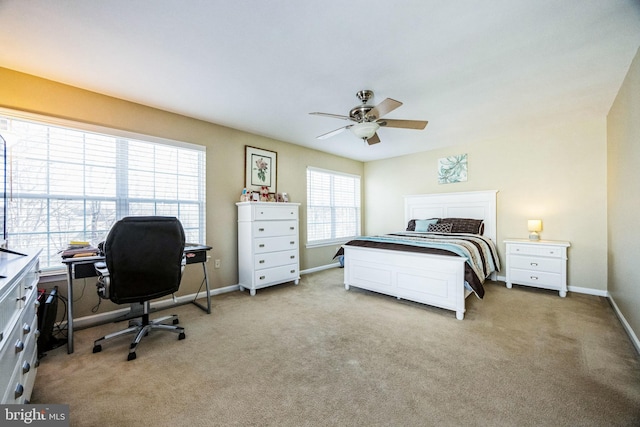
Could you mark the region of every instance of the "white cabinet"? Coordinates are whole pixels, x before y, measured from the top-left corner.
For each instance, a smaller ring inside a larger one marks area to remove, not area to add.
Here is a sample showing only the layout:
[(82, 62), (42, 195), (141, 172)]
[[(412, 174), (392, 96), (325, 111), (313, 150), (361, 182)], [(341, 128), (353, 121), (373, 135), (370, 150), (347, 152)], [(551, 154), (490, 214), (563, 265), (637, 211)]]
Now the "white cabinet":
[(298, 213), (299, 203), (247, 202), (238, 202), (238, 245), (239, 285), (241, 290), (249, 289), (251, 296), (255, 295), (257, 289), (291, 281), (297, 285), (299, 281), (299, 222)]
[(511, 288), (513, 283), (559, 291), (560, 297), (565, 297), (567, 293), (567, 249), (571, 243), (564, 241), (553, 241), (547, 240), (533, 241), (522, 239), (513, 239), (503, 241), (506, 245), (506, 288)]
[(40, 251), (23, 256), (0, 252), (0, 275), (4, 276), (0, 281), (0, 396), (2, 404), (17, 404), (28, 403), (33, 389), (38, 364), (37, 353), (37, 338), (39, 334), (37, 318), (39, 267), (38, 258)]

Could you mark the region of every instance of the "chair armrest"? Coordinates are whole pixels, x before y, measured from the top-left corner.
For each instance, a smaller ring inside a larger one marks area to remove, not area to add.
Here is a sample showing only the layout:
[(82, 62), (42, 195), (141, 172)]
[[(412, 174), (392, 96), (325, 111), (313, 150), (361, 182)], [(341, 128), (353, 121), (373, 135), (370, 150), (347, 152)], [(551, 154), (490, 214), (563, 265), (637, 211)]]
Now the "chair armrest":
[(107, 267), (105, 262), (100, 261), (93, 264), (98, 276), (98, 281), (96, 284), (97, 289), (97, 293), (99, 297), (105, 299), (109, 299), (110, 277), (110, 273)]

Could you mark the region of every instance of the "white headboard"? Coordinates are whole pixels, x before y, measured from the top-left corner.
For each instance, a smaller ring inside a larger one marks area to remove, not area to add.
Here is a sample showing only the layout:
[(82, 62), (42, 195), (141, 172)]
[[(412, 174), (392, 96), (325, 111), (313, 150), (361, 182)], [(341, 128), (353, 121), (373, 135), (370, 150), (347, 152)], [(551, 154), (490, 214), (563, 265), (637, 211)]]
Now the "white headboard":
[(497, 190), (484, 191), (430, 194), (405, 196), (405, 226), (412, 219), (447, 218), (468, 218), (484, 220), (484, 235), (490, 238), (496, 243), (497, 237), (496, 202)]

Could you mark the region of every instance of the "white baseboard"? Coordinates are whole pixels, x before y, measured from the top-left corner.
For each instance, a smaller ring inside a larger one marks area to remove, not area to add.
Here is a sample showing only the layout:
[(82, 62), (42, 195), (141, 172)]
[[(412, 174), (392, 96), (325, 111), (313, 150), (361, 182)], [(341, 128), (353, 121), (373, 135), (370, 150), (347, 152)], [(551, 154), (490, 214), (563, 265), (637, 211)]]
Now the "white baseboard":
[(340, 267), (340, 263), (336, 261), (336, 263), (329, 264), (322, 266), (316, 267), (309, 269), (301, 270), (300, 273), (301, 275), (308, 274), (333, 268), (335, 268)]
[[(567, 291), (572, 292), (584, 294), (604, 297), (608, 297), (608, 292), (604, 290), (599, 290), (588, 288), (579, 287), (573, 286), (568, 286)], [(506, 282), (506, 276), (497, 276), (497, 281)]]
[(615, 301), (611, 295), (607, 295), (608, 299), (610, 302), (617, 316), (622, 324), (630, 339), (637, 351), (640, 355), (640, 340), (635, 332), (629, 324), (615, 302)]
[[(125, 315), (129, 312), (129, 308), (122, 308), (103, 313), (77, 318), (74, 319), (74, 329), (82, 329), (113, 321)], [(202, 291), (188, 295), (181, 296), (174, 299), (165, 299), (151, 303), (151, 310), (158, 310), (189, 303), (197, 299), (206, 297), (206, 292)], [(211, 289), (209, 293), (212, 296), (234, 291), (239, 289), (238, 284), (221, 288)], [(60, 327), (66, 327), (66, 322), (61, 322)]]

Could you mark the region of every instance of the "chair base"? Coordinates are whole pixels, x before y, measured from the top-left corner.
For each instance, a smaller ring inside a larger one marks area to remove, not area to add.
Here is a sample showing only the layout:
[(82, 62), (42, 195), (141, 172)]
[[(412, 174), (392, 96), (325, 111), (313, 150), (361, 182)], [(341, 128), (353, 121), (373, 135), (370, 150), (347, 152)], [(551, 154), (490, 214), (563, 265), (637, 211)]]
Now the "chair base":
[[(93, 354), (102, 351), (102, 343), (106, 341), (126, 335), (135, 334), (134, 338), (129, 347), (128, 361), (136, 359), (136, 350), (143, 337), (149, 334), (153, 330), (162, 330), (177, 333), (179, 341), (186, 338), (184, 327), (178, 326), (179, 320), (177, 315), (171, 315), (151, 320), (149, 318), (149, 301), (143, 302), (143, 313), (139, 320), (133, 320), (129, 321), (129, 328), (106, 335), (94, 341)], [(165, 324), (170, 321), (173, 324)]]

